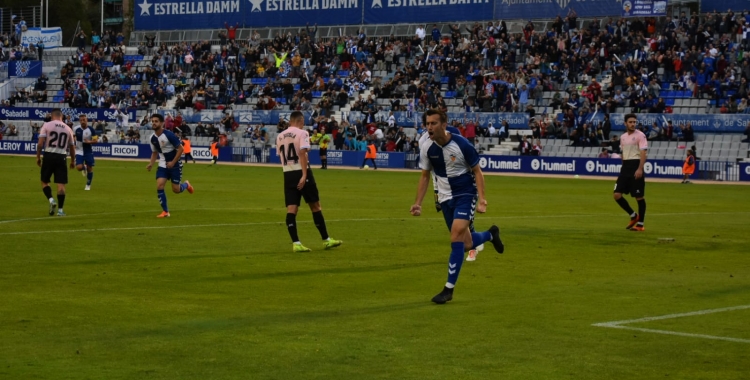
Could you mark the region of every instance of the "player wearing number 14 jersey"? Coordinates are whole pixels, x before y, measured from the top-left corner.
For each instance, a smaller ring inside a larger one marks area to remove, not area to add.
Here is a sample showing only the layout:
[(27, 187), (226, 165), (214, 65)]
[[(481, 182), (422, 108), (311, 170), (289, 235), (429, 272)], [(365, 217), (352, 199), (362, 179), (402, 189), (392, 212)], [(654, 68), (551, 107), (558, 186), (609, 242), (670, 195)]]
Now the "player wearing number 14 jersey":
[[(74, 168), (75, 152), (75, 142), (71, 128), (62, 121), (62, 111), (57, 108), (52, 110), (51, 114), (52, 120), (43, 124), (39, 134), (39, 140), (37, 146), (37, 165), (41, 167), (41, 183), (43, 192), (49, 203), (49, 216), (55, 215), (55, 209), (59, 206), (57, 213), (58, 216), (65, 216), (63, 209), (65, 198), (65, 185), (68, 181), (68, 175), (66, 166), (66, 154), (69, 153), (71, 158), (70, 169)], [(52, 196), (51, 189), (49, 184), (53, 175), (54, 181), (57, 185), (57, 204)], [(44, 148), (44, 155), (42, 161), (41, 154), (42, 148)]]
[(310, 252), (309, 248), (303, 246), (298, 237), (297, 230), (296, 217), (302, 197), (309, 206), (313, 215), (313, 220), (320, 233), (324, 243), (324, 250), (339, 246), (342, 242), (331, 238), (328, 234), (320, 203), (318, 191), (308, 159), (308, 152), (310, 148), (309, 135), (304, 129), (304, 116), (300, 111), (295, 111), (290, 114), (289, 127), (277, 136), (276, 147), (281, 162), (284, 175), (284, 195), (287, 208), (286, 223), (293, 245), (293, 252)]

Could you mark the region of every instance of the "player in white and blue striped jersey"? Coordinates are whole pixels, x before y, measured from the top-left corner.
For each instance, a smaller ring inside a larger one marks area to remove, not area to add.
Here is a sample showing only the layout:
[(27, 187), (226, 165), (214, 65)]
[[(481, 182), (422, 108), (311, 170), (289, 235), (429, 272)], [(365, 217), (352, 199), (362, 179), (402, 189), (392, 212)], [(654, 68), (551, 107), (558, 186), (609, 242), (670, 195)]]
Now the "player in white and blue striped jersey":
[(166, 195), (164, 190), (167, 180), (171, 181), (173, 193), (180, 193), (186, 190), (191, 194), (195, 191), (188, 180), (181, 184), (182, 164), (180, 160), (183, 152), (183, 146), (181, 140), (172, 132), (164, 129), (164, 117), (160, 114), (155, 114), (151, 116), (151, 123), (154, 133), (150, 140), (152, 150), (152, 154), (150, 162), (146, 167), (149, 172), (158, 158), (159, 161), (156, 176), (158, 198), (163, 210), (161, 214), (157, 215), (158, 218), (171, 217), (168, 208)]
[(478, 153), (471, 143), (461, 136), (447, 132), (447, 117), (444, 112), (437, 110), (430, 110), (425, 113), (425, 125), (430, 137), (420, 147), (420, 166), (422, 170), (416, 200), (410, 211), (413, 216), (421, 216), (421, 205), (425, 195), (432, 175), (434, 175), (434, 184), (437, 188), (439, 202), (448, 228), (451, 234), (451, 252), (448, 271), (448, 279), (443, 290), (431, 300), (438, 304), (443, 304), (451, 300), (464, 258), (464, 253), (490, 240), (498, 253), (503, 253), (504, 246), (500, 238), (499, 228), (494, 224), (485, 232), (471, 232), (470, 227), (473, 221), (475, 211), (482, 213), (486, 212), (487, 202), (485, 196), (484, 178), (479, 163)]
[(82, 173), (87, 179), (85, 190), (89, 191), (93, 178), (93, 170), (95, 163), (92, 146), (91, 145), (97, 143), (94, 139), (96, 135), (94, 129), (88, 125), (86, 114), (79, 114), (79, 125), (75, 126), (74, 132), (76, 143), (76, 169)]

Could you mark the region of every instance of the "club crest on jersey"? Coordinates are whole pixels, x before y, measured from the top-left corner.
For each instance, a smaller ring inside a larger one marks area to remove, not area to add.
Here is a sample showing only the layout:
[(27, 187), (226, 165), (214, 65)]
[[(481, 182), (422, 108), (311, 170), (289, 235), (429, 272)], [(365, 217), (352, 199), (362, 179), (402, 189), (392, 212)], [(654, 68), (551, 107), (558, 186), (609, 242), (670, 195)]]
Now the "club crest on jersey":
[(455, 162), (456, 160), (456, 156), (453, 154), (452, 154), (448, 157), (450, 157), (451, 162)]

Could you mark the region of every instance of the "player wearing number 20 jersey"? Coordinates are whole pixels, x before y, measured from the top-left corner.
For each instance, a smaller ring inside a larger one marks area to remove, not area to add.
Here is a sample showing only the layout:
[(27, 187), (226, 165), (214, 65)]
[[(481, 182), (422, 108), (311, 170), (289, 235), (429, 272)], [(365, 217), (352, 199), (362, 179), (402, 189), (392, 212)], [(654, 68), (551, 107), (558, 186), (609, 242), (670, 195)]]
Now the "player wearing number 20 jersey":
[(296, 217), (302, 197), (310, 208), (313, 214), (313, 220), (320, 233), (324, 243), (324, 248), (327, 249), (339, 246), (341, 242), (328, 237), (325, 221), (321, 209), (318, 191), (312, 171), (309, 166), (308, 153), (310, 147), (309, 134), (300, 127), (304, 127), (304, 115), (298, 111), (294, 111), (290, 116), (290, 126), (278, 135), (276, 142), (277, 153), (280, 159), (284, 175), (284, 193), (287, 210), (286, 224), (293, 243), (293, 252), (307, 252), (311, 250), (301, 244), (297, 234)]
[[(39, 141), (37, 145), (37, 165), (41, 167), (41, 181), (42, 189), (49, 202), (49, 215), (53, 216), (58, 205), (52, 195), (49, 184), (54, 175), (54, 181), (57, 185), (57, 196), (59, 204), (58, 216), (64, 216), (63, 208), (65, 200), (65, 185), (68, 181), (66, 158), (66, 154), (69, 153), (72, 161), (75, 156), (75, 141), (72, 130), (69, 126), (62, 122), (62, 113), (60, 109), (53, 109), (51, 113), (52, 121), (44, 123), (39, 134)], [(44, 157), (42, 161), (41, 155), (42, 147), (44, 150)], [(74, 163), (70, 162), (71, 169)]]

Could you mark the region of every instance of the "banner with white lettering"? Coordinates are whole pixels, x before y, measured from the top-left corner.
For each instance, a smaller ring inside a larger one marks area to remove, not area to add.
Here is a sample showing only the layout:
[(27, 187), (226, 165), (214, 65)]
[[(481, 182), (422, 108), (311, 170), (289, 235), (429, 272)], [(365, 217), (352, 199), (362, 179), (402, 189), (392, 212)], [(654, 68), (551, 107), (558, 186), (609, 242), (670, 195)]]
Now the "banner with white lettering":
[[(482, 126), (488, 127), (490, 123), (497, 128), (501, 126), (503, 121), (507, 122), (510, 129), (528, 129), (530, 119), (528, 114), (524, 113), (475, 113), (449, 112), (447, 115), (449, 124), (454, 120), (465, 124), (469, 121), (473, 121)], [(422, 116), (422, 112), (394, 112), (397, 126), (410, 127), (415, 127), (421, 125)], [(350, 111), (347, 116), (350, 123), (354, 123), (360, 120), (364, 120), (365, 116), (362, 112), (356, 111)], [(375, 121), (387, 121), (389, 113), (385, 111), (379, 111), (375, 116)]]
[[(150, 159), (152, 152), (152, 148), (150, 144), (103, 143), (102, 143), (92, 144), (92, 150), (95, 157), (127, 158), (138, 159)], [(37, 143), (30, 141), (0, 141), (0, 154), (36, 154)], [(210, 147), (192, 146), (192, 155), (197, 160), (211, 160)], [(220, 147), (219, 161), (232, 161), (232, 147)]]
[[(681, 127), (689, 123), (694, 132), (743, 132), (750, 121), (750, 114), (659, 114), (652, 113), (648, 114), (637, 114), (638, 122), (646, 126), (651, 126), (654, 122), (660, 127), (664, 127), (668, 121), (672, 121), (674, 127)], [(625, 131), (624, 118), (624, 114), (610, 114), (610, 118), (612, 125), (612, 130), (619, 131)], [(595, 125), (599, 123), (603, 122), (604, 116), (600, 112), (595, 115), (586, 116), (585, 120)], [(560, 114), (557, 119), (562, 120), (562, 114)]]
[[(43, 120), (48, 113), (52, 110), (49, 108), (15, 107), (0, 107), (0, 119), (19, 120)], [(114, 121), (116, 118), (114, 110), (102, 108), (62, 108), (63, 114), (70, 116), (73, 120), (77, 120), (78, 116), (82, 114), (86, 115), (89, 121), (95, 120)], [(136, 110), (128, 110), (129, 122), (135, 122), (136, 118)]]
[(739, 180), (742, 181), (750, 181), (750, 163), (739, 163)]
[(292, 26), (321, 25), (359, 24), (362, 18), (360, 0), (200, 0), (135, 0), (136, 5), (134, 17), (136, 30), (183, 30), (188, 24), (190, 29), (223, 29), (226, 22), (229, 26), (239, 25), (240, 28), (261, 27), (283, 27)]
[(27, 47), (31, 44), (34, 45), (41, 41), (44, 45), (44, 49), (50, 49), (62, 46), (62, 29), (59, 27), (54, 27), (50, 28), (29, 28), (24, 32), (22, 34), (21, 42), (22, 46)]
[(622, 5), (622, 17), (657, 17), (666, 16), (667, 0), (623, 0)]
[(496, 0), (496, 5), (494, 9), (495, 15), (495, 19), (541, 19), (545, 18), (550, 19), (557, 17), (565, 18), (571, 10), (574, 10), (578, 17), (588, 17), (615, 16), (620, 14), (622, 6), (621, 0)]
[[(488, 20), (492, 14), (495, 0), (365, 0), (364, 23), (371, 24), (412, 23), (423, 22), (450, 22)], [(425, 35), (431, 35), (433, 25), (427, 25)]]
[[(276, 124), (282, 119), (288, 120), (291, 113), (290, 111), (259, 111), (211, 110), (203, 110), (198, 112), (188, 108), (183, 110), (162, 110), (156, 111), (164, 116), (170, 115), (175, 118), (178, 114), (188, 123), (218, 123), (229, 113), (234, 116), (234, 120), (240, 124), (260, 124), (271, 125)], [(312, 124), (310, 119), (312, 112), (308, 111), (303, 111), (306, 125)]]
[[(327, 164), (334, 166), (350, 166), (359, 167), (364, 160), (365, 155), (365, 151), (343, 151), (327, 150)], [(405, 168), (405, 154), (400, 152), (378, 152), (375, 160), (378, 168), (394, 168), (401, 169)], [(320, 156), (316, 152), (312, 152), (308, 155), (310, 165), (316, 165), (320, 164)], [(275, 148), (270, 149), (269, 163), (280, 163), (280, 159)]]
[[(483, 171), (492, 172), (499, 172), (545, 174), (559, 174), (605, 176), (619, 176), (622, 160), (616, 159), (580, 158), (521, 156), (504, 156), (480, 155), (480, 167)], [(674, 160), (648, 160), (644, 167), (644, 172), (647, 177), (674, 178), (682, 178), (682, 161)]]

